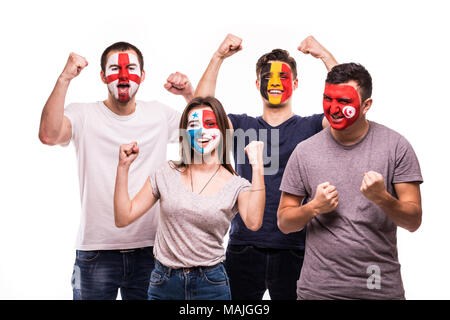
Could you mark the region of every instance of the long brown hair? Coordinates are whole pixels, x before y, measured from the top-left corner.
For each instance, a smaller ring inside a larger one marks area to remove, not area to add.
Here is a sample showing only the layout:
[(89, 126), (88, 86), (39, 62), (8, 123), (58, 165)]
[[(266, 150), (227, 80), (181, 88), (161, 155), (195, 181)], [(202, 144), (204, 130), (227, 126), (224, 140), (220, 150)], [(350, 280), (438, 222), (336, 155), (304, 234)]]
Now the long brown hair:
[[(215, 114), (217, 122), (222, 138), (218, 150), (222, 149), (222, 153), (219, 156), (221, 160), (221, 165), (231, 173), (236, 176), (237, 174), (230, 163), (230, 154), (232, 138), (227, 115), (220, 101), (214, 97), (210, 96), (206, 97), (196, 97), (191, 100), (185, 108), (181, 117), (179, 126), (180, 132), (179, 136), (180, 148), (180, 153), (181, 159), (178, 161), (171, 161), (177, 169), (185, 168), (192, 162), (194, 155), (191, 149), (189, 138), (186, 134), (187, 134), (188, 115), (191, 110), (196, 107), (203, 106), (210, 107)], [(190, 155), (190, 159), (188, 159), (188, 155)]]

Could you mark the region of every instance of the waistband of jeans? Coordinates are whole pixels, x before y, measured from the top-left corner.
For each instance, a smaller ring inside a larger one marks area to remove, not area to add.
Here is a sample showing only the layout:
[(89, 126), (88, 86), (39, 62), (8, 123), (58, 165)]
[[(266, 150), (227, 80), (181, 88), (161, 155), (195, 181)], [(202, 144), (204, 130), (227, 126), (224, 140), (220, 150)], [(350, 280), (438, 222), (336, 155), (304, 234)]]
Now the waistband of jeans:
[(211, 266), (199, 266), (187, 268), (172, 268), (165, 266), (159, 261), (155, 258), (155, 269), (156, 269), (165, 273), (169, 276), (173, 273), (182, 273), (187, 274), (196, 272), (199, 273), (206, 272), (214, 269), (222, 265), (223, 263), (221, 262)]

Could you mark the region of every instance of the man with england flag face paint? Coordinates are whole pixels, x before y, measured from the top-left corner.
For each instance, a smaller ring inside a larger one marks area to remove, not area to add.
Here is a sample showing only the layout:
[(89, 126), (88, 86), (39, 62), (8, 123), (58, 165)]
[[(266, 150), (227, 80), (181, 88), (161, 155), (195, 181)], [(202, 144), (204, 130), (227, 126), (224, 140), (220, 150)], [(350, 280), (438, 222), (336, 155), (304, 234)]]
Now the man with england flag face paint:
[(305, 260), (297, 287), (297, 299), (383, 299), (388, 300), (405, 298), (397, 251), (397, 227), (413, 232), (420, 227), (422, 216), (420, 185), (423, 181), (418, 160), (410, 143), (399, 133), (373, 121), (369, 121), (366, 116), (372, 105), (372, 77), (361, 64), (347, 63), (336, 66), (328, 73), (323, 96), (323, 110), (331, 126), (299, 144), (293, 152), (286, 167), (280, 187), (282, 194), (278, 211), (278, 225), (285, 234), (292, 234), (307, 227)]
[[(254, 140), (263, 140), (265, 147), (265, 169), (266, 198), (263, 225), (257, 232), (248, 230), (238, 214), (232, 222), (227, 250), (226, 266), (230, 281), (232, 298), (236, 300), (261, 300), (268, 289), (271, 299), (296, 300), (296, 283), (299, 277), (303, 261), (305, 232), (288, 235), (282, 234), (277, 225), (277, 210), (281, 194), (279, 188), (284, 169), (291, 153), (297, 144), (322, 130), (329, 123), (322, 113), (304, 117), (293, 113), (293, 97), (298, 85), (296, 60), (284, 49), (275, 49), (259, 57), (256, 66), (256, 88), (261, 95), (261, 116), (253, 116), (245, 114), (228, 114), (230, 126), (234, 131), (234, 153), (235, 167), (238, 174), (247, 179), (251, 179), (252, 171), (247, 159), (242, 151), (242, 147)], [(214, 96), (219, 68), (224, 60), (242, 49), (242, 38), (229, 34), (214, 54), (197, 87), (196, 96)], [(310, 35), (302, 41), (297, 49), (301, 52), (322, 60), (328, 71), (337, 63), (332, 54)], [(245, 110), (246, 106), (236, 99), (234, 108)]]
[[(45, 105), (42, 113), (39, 135), (41, 142), (47, 145), (67, 145), (72, 141), (77, 154), (81, 201), (81, 214), (79, 230), (76, 242), (76, 255), (72, 279), (73, 299), (115, 299), (120, 289), (122, 299), (146, 299), (151, 271), (154, 267), (153, 246), (155, 239), (159, 206), (154, 206), (147, 215), (125, 230), (117, 228), (114, 223), (113, 191), (115, 184), (117, 157), (117, 151), (124, 142), (135, 141), (133, 152), (140, 152), (144, 155), (130, 168), (129, 182), (130, 192), (136, 192), (150, 172), (166, 162), (167, 143), (176, 143), (178, 139), (179, 112), (157, 101), (142, 101), (136, 99), (136, 95), (145, 78), (143, 55), (137, 47), (127, 42), (117, 42), (105, 49), (100, 60), (101, 69), (100, 73), (101, 81), (107, 86), (107, 98), (103, 101), (87, 103), (72, 103), (64, 107), (66, 94), (70, 83), (88, 64), (86, 58), (74, 53), (70, 54), (67, 63)], [(164, 86), (171, 93), (183, 96), (186, 102), (193, 98), (193, 88), (186, 76), (176, 71), (169, 76)]]

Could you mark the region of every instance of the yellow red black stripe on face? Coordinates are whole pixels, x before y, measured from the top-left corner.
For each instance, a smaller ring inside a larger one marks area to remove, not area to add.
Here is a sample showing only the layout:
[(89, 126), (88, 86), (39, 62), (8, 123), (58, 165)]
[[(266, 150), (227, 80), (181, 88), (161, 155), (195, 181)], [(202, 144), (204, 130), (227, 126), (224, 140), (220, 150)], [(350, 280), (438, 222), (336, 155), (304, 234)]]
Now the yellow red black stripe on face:
[(262, 96), (272, 104), (279, 104), (284, 102), (289, 99), (292, 94), (292, 83), (293, 85), (291, 69), (288, 64), (281, 62), (272, 62), (267, 64), (262, 68), (260, 78), (260, 91)]

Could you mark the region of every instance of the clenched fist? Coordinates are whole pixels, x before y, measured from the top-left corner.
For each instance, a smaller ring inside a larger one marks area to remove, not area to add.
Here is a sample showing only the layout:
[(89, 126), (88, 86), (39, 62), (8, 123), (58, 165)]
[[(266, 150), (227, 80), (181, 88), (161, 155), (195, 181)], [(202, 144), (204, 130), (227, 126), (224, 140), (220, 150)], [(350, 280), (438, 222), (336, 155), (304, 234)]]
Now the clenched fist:
[(230, 34), (228, 34), (225, 39), (221, 44), (215, 54), (221, 59), (225, 59), (225, 58), (229, 57), (239, 51), (242, 50), (242, 39), (234, 35)]
[(304, 39), (298, 47), (297, 49), (305, 54), (311, 54), (313, 57), (318, 58), (322, 58), (326, 57), (329, 53), (313, 36), (308, 36), (308, 37)]
[(368, 199), (374, 202), (380, 198), (386, 191), (384, 180), (382, 175), (374, 171), (370, 171), (366, 173), (365, 172), (360, 190), (360, 192)]
[(88, 64), (87, 60), (83, 57), (77, 54), (72, 52), (70, 54), (61, 76), (64, 79), (68, 81), (72, 80), (74, 78), (80, 74), (81, 70), (83, 70)]
[(164, 84), (164, 88), (173, 94), (178, 95), (189, 96), (193, 96), (194, 92), (194, 89), (187, 76), (179, 72), (175, 72), (175, 73), (170, 74), (166, 81), (166, 84)]
[(245, 151), (247, 155), (252, 168), (263, 168), (264, 163), (263, 162), (263, 158), (264, 142), (260, 141), (252, 141), (245, 147), (244, 151)]
[(333, 211), (337, 208), (338, 204), (338, 192), (335, 186), (331, 185), (328, 181), (318, 185), (316, 189), (316, 193), (314, 199), (310, 202), (314, 202), (314, 206), (316, 214), (322, 214), (329, 213)]
[(124, 144), (120, 146), (119, 157), (119, 166), (129, 167), (133, 161), (137, 158), (139, 152), (139, 148), (137, 142), (133, 142), (128, 144)]

